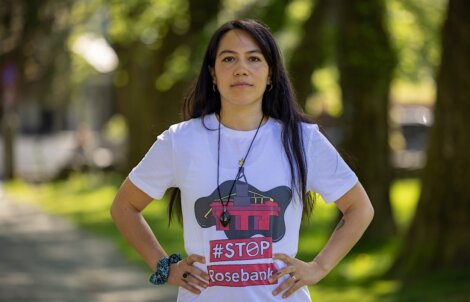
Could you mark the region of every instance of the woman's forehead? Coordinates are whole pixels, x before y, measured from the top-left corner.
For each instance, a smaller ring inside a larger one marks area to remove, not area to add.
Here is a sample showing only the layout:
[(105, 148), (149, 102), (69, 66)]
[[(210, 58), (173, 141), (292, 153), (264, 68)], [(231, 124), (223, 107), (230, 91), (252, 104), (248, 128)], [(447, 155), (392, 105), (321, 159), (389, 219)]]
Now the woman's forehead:
[(255, 52), (262, 53), (262, 52), (258, 44), (253, 38), (250, 34), (243, 30), (234, 29), (227, 32), (221, 39), (219, 43), (217, 52), (217, 56), (224, 53), (229, 52), (234, 53), (232, 52), (239, 53), (247, 53), (245, 52), (253, 53)]

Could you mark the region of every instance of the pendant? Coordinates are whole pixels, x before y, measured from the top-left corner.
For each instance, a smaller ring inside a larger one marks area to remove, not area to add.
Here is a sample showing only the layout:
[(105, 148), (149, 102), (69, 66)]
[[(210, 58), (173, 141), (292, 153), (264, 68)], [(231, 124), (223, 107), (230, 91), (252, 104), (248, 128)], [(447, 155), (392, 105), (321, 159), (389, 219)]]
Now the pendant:
[(230, 223), (231, 217), (226, 211), (225, 211), (221, 214), (220, 219), (221, 224), (225, 227)]

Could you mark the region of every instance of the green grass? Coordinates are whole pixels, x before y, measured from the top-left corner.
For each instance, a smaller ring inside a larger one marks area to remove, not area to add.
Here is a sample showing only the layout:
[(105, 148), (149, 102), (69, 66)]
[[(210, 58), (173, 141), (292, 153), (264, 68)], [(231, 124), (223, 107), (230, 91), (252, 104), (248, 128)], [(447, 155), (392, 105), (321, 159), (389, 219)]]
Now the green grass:
[[(470, 283), (469, 270), (431, 275), (414, 283), (410, 286), (405, 287), (398, 281), (384, 279), (381, 277), (393, 261), (393, 254), (398, 245), (397, 239), (392, 239), (387, 243), (372, 250), (362, 249), (349, 254), (320, 284), (310, 287), (312, 302), (348, 302), (359, 301), (363, 302), (424, 301), (430, 302), (447, 301), (470, 301), (470, 296), (465, 290), (466, 284)], [(111, 238), (127, 257), (144, 267), (144, 263), (137, 254), (123, 239), (112, 222), (109, 213), (110, 205), (123, 178), (113, 174), (94, 174), (92, 175), (73, 175), (69, 180), (35, 185), (29, 185), (19, 181), (13, 181), (6, 184), (5, 188), (8, 196), (25, 202), (38, 204), (50, 213), (67, 217), (92, 232), (104, 237)], [(310, 223), (302, 226), (298, 254), (299, 259), (310, 260), (322, 248), (333, 228), (338, 211), (334, 205), (327, 205), (319, 197)], [(168, 228), (167, 204), (164, 200), (151, 203), (144, 211), (144, 215), (160, 241), (168, 253), (184, 251), (181, 227), (175, 222)], [(404, 233), (413, 215), (420, 191), (420, 182), (414, 178), (395, 182), (391, 188), (391, 197), (394, 216), (400, 229), (400, 235)]]

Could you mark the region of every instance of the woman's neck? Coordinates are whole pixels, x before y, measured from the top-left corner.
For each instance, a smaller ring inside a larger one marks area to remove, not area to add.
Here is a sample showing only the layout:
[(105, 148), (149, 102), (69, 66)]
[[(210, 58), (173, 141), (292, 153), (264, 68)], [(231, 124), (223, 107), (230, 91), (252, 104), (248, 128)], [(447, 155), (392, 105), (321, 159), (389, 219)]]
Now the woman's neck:
[[(262, 111), (250, 112), (235, 111), (228, 112), (223, 110), (223, 107), (218, 117), (220, 122), (226, 127), (235, 130), (245, 131), (254, 130), (258, 128), (260, 121), (263, 116)], [(264, 118), (263, 123), (268, 119)]]

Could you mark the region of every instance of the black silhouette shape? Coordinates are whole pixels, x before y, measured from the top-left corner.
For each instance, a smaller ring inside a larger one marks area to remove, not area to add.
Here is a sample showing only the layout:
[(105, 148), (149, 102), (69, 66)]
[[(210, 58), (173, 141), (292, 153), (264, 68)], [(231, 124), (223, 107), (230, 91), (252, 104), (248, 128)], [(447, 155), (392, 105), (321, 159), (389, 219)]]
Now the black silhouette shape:
[(267, 237), (271, 237), (273, 242), (277, 242), (283, 238), (286, 229), (284, 215), (287, 207), (291, 201), (292, 196), (292, 192), (290, 188), (286, 186), (280, 186), (265, 192), (261, 191), (245, 182), (238, 180), (235, 184), (235, 191), (228, 197), (233, 181), (228, 181), (224, 182), (219, 186), (222, 199), (226, 205), (227, 211), (231, 218), (230, 222), (227, 226), (223, 226), (220, 222), (220, 216), (223, 212), (223, 206), (220, 201), (217, 188), (214, 190), (211, 195), (200, 198), (195, 202), (195, 215), (199, 225), (204, 228), (215, 226), (217, 230), (224, 231), (226, 235), (229, 239), (237, 239), (250, 238), (255, 235), (259, 234)]

